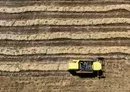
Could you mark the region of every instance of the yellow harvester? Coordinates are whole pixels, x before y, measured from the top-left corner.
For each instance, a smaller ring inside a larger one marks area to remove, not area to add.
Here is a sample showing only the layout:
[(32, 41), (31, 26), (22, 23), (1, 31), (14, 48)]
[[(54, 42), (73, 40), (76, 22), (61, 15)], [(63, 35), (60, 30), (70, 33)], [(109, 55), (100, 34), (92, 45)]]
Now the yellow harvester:
[(69, 61), (69, 65), (68, 70), (71, 71), (75, 71), (75, 73), (95, 73), (96, 71), (97, 75), (97, 76), (101, 76), (100, 73), (101, 72), (105, 71), (104, 70), (104, 60), (102, 59), (88, 59), (86, 60), (75, 60)]

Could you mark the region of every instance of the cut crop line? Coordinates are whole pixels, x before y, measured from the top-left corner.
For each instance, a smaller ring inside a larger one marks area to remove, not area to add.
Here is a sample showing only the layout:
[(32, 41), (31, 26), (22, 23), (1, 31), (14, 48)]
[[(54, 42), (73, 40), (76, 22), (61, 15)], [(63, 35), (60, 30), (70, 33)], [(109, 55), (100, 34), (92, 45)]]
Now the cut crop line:
[[(69, 53), (67, 54), (71, 53), (76, 54), (82, 53), (80, 54), (87, 54), (91, 53), (95, 54), (99, 53), (103, 54), (108, 53), (115, 53), (117, 52), (130, 54), (130, 48), (125, 46), (113, 46), (109, 47), (107, 46), (103, 46), (102, 48), (99, 46), (94, 47), (84, 46), (60, 46), (62, 47), (57, 46), (49, 47), (48, 49), (48, 46), (43, 46), (41, 47), (25, 47), (21, 48), (11, 47), (0, 47), (0, 54), (11, 55), (24, 55), (29, 54), (27, 55), (36, 54), (57, 54), (64, 53), (62, 54)], [(47, 53), (46, 51), (47, 49)]]
[(41, 24), (42, 25), (91, 25), (104, 24), (119, 23), (125, 23), (123, 24), (128, 23), (130, 23), (130, 19), (128, 18), (105, 18), (91, 19), (85, 18), (77, 19), (71, 18), (73, 19), (68, 18), (64, 19), (65, 18), (48, 18), (46, 19), (42, 19), (26, 20), (19, 20), (15, 21), (15, 22), (14, 24), (14, 20), (0, 20), (0, 25), (3, 26), (12, 26), (12, 24), (15, 26), (25, 26), (29, 25), (28, 26)]
[(130, 11), (130, 5), (128, 4), (121, 4), (119, 5), (101, 5), (103, 6), (98, 5), (94, 5), (84, 6), (86, 5), (82, 6), (81, 5), (79, 6), (80, 5), (72, 6), (65, 6), (51, 5), (35, 5), (31, 6), (17, 7), (0, 7), (0, 12), (7, 13), (16, 13), (20, 12), (33, 11), (85, 11), (83, 12), (88, 11), (106, 11), (116, 9), (125, 9), (129, 11)]

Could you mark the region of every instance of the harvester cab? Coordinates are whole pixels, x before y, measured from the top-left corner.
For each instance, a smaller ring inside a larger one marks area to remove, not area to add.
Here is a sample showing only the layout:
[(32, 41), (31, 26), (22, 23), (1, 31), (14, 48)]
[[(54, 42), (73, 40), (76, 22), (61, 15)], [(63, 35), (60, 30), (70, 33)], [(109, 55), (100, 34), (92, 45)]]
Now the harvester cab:
[(97, 74), (95, 75), (99, 77), (104, 76), (103, 74), (104, 70), (104, 60), (102, 59), (88, 59), (86, 60), (75, 60), (69, 61), (69, 65), (68, 69), (71, 73), (77, 75), (75, 74), (79, 75), (77, 74), (82, 74), (82, 73), (86, 74), (87, 77), (87, 74), (91, 74), (89, 73), (93, 74)]

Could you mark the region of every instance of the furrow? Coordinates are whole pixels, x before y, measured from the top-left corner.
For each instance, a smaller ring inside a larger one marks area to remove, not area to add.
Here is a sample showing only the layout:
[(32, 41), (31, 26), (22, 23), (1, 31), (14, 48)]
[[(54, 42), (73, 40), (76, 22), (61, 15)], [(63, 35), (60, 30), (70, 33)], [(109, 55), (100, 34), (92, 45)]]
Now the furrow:
[(69, 61), (73, 59), (81, 59), (94, 58), (101, 57), (105, 59), (106, 60), (130, 60), (130, 54), (126, 53), (123, 53), (117, 52), (115, 53), (103, 53), (105, 54), (98, 53), (94, 54), (92, 53), (86, 54), (88, 53), (84, 54), (80, 53), (81, 54), (69, 53), (70, 54), (66, 53), (52, 54), (45, 54), (47, 55), (43, 54), (32, 54), (16, 55), (9, 55), (1, 54), (0, 57), (0, 62), (39, 62), (50, 63), (54, 63), (65, 62)]
[(68, 25), (41, 25), (25, 26), (6, 26), (8, 27), (2, 26), (0, 28), (0, 33), (3, 34), (14, 34), (25, 35), (30, 34), (28, 35), (33, 34), (42, 34), (44, 32), (52, 32), (50, 33), (58, 32), (74, 32), (72, 33), (77, 32), (128, 32), (130, 29), (130, 28), (129, 24), (125, 23), (110, 23), (112, 24), (108, 24), (92, 25), (85, 25), (87, 26), (81, 25), (70, 25), (72, 26)]
[(20, 62), (24, 62), (28, 61), (33, 62), (35, 61), (40, 62), (54, 62), (67, 61), (71, 59), (80, 59), (91, 58), (96, 57), (94, 58), (99, 57), (103, 57), (105, 59), (112, 60), (117, 59), (115, 60), (125, 59), (129, 60), (130, 58), (130, 54), (117, 52), (116, 53), (112, 52), (114, 53), (103, 53), (105, 54), (97, 53), (95, 54), (91, 53), (87, 54), (86, 52), (86, 54), (78, 53), (77, 54), (73, 53), (67, 53), (51, 54), (45, 54), (47, 55), (43, 54), (31, 54), (15, 55), (10, 55), (2, 54), (0, 55), (0, 59), (1, 63), (3, 61), (7, 62), (5, 61), (16, 62), (14, 61)]
[(0, 47), (32, 47), (47, 46), (53, 46), (51, 47), (56, 46), (130, 46), (130, 39), (128, 38), (112, 38), (106, 39), (108, 38), (104, 39), (95, 39), (97, 40), (93, 39), (86, 39), (88, 40), (80, 39), (66, 39), (58, 38), (60, 39), (55, 39), (39, 40), (29, 40), (31, 41), (27, 40), (0, 40)]
[(5, 1), (1, 0), (0, 3), (1, 6), (9, 6), (14, 7), (18, 6), (16, 7), (20, 6), (24, 6), (33, 5), (38, 4), (36, 5), (47, 4), (53, 4), (68, 5), (75, 5), (73, 4), (78, 5), (76, 4), (80, 5), (78, 4), (82, 5), (87, 4), (87, 5), (92, 4), (129, 4), (130, 2), (130, 1), (126, 0), (128, 1), (124, 0), (115, 0), (117, 1), (111, 0), (90, 0), (92, 1), (88, 0), (18, 0), (20, 1), (16, 0), (3, 0)]
[(0, 13), (0, 20), (15, 19), (20, 19), (18, 20), (25, 19), (37, 19), (41, 18), (39, 19), (44, 18), (112, 18), (110, 17), (115, 18), (119, 18), (117, 17), (122, 18), (129, 18), (130, 12), (126, 10), (122, 9), (116, 9), (118, 10), (114, 10), (103, 12), (66, 12), (68, 11), (64, 12), (39, 12), (41, 11), (37, 12), (39, 11), (35, 12), (31, 12), (15, 13), (11, 13), (13, 14), (7, 13)]

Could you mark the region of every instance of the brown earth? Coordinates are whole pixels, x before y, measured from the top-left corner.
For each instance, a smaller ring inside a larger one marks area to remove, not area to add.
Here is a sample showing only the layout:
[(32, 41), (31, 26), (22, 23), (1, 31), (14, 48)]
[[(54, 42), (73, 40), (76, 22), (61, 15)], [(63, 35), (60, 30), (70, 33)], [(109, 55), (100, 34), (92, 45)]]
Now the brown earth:
[[(126, 0), (1, 0), (0, 3), (0, 92), (130, 92), (130, 46), (130, 17), (129, 19), (130, 11), (130, 1)], [(104, 57), (105, 61), (105, 78), (100, 79), (96, 77), (93, 78), (91, 77), (84, 78), (72, 75), (67, 71), (68, 67), (68, 61), (75, 59), (95, 58), (96, 57)]]

